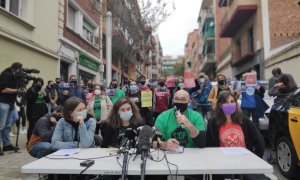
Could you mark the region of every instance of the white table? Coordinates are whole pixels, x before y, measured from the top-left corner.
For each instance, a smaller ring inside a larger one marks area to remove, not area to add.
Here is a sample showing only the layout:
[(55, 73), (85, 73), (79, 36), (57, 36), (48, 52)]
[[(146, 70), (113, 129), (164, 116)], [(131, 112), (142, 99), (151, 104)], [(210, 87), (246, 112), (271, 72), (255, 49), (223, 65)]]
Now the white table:
[[(219, 148), (186, 148), (182, 154), (167, 153), (168, 161), (178, 165), (178, 175), (195, 174), (258, 174), (273, 173), (273, 167), (269, 164), (252, 153), (246, 154), (241, 154), (227, 155)], [(85, 168), (80, 166), (80, 164), (83, 160), (69, 159), (57, 159), (55, 160), (51, 159), (43, 158), (22, 166), (21, 171), (22, 173), (55, 174), (78, 174)], [(101, 159), (95, 159), (95, 164), (86, 170), (84, 174), (107, 174), (121, 175), (122, 169), (117, 162), (115, 156)], [(93, 149), (81, 149), (80, 153), (69, 156), (70, 157), (81, 158), (85, 159), (111, 155), (112, 149), (107, 149), (95, 148)], [(161, 162), (155, 162), (148, 159), (146, 166), (146, 174), (160, 175), (161, 174), (169, 174), (168, 166), (165, 160)], [(132, 156), (128, 165), (128, 175), (140, 175), (140, 155), (134, 161)], [(156, 151), (151, 153), (155, 160), (158, 156), (163, 157), (163, 152)], [(176, 168), (170, 164), (170, 166), (173, 176), (176, 172)], [(122, 155), (119, 160), (122, 165)], [(54, 157), (52, 154), (47, 157)], [(55, 158), (61, 158), (56, 156), (55, 156)], [(249, 151), (247, 150), (243, 148), (243, 150)]]

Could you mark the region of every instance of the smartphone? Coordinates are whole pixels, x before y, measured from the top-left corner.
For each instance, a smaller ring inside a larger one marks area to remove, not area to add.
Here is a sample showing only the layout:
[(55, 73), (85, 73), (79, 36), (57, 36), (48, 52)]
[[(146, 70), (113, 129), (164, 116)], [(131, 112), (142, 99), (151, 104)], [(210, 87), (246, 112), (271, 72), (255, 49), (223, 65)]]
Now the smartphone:
[(82, 162), (81, 161), (80, 166), (87, 167), (92, 165), (96, 162), (93, 160), (86, 160)]

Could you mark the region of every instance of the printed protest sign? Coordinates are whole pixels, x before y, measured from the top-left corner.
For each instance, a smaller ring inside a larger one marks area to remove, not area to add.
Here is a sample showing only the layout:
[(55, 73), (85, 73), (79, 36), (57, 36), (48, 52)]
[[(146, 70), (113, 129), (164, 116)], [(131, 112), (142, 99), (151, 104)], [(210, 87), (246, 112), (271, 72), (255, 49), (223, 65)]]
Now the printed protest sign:
[(148, 90), (150, 91), (141, 91), (141, 106), (144, 107), (152, 107), (152, 91)]
[(187, 88), (195, 87), (195, 76), (193, 72), (184, 72), (184, 87)]

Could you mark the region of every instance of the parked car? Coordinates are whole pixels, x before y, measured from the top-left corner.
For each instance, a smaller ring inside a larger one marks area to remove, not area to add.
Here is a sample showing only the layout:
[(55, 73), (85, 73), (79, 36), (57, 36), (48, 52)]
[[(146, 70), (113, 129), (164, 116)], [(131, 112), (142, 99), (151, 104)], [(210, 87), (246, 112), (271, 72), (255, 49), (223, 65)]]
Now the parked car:
[(300, 121), (300, 88), (282, 102), (276, 103), (272, 108), (269, 115), (269, 121), (270, 119), (269, 128), (269, 140), (276, 153), (276, 162), (282, 174), (287, 177), (291, 178), (295, 178), (300, 179)]

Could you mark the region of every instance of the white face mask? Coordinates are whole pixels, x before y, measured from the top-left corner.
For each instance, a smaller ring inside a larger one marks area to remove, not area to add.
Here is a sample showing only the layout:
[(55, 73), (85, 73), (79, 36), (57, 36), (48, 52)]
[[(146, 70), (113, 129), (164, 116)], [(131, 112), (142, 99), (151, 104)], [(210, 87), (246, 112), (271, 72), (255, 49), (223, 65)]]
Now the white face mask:
[(101, 94), (101, 90), (97, 89), (94, 91), (95, 95), (100, 95)]

